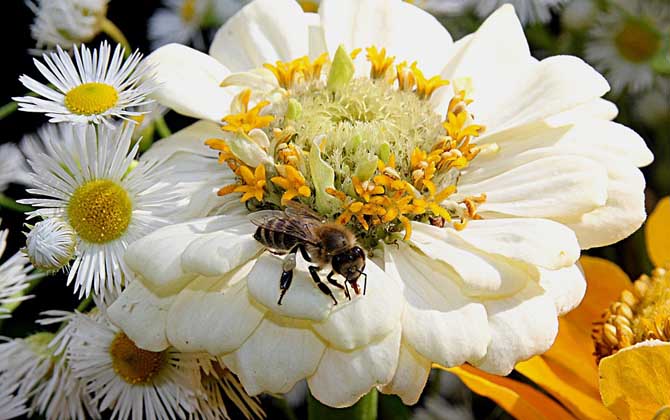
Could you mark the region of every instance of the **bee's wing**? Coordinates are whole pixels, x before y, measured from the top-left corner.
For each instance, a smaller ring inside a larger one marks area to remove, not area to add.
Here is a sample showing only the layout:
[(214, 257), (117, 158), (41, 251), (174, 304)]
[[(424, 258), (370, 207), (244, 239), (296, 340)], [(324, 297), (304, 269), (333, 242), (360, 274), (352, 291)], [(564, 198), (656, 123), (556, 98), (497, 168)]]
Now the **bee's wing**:
[(285, 211), (287, 215), (298, 218), (309, 218), (314, 219), (322, 223), (325, 221), (323, 217), (311, 209), (307, 206), (301, 203), (293, 201), (287, 202)]
[[(319, 240), (314, 233), (315, 228), (321, 224), (321, 221), (306, 217), (291, 216), (284, 212), (276, 210), (264, 210), (252, 213), (249, 216), (250, 221), (255, 225), (274, 232), (279, 232), (290, 235), (304, 242), (311, 244), (318, 244)], [(275, 223), (278, 219), (282, 223)]]

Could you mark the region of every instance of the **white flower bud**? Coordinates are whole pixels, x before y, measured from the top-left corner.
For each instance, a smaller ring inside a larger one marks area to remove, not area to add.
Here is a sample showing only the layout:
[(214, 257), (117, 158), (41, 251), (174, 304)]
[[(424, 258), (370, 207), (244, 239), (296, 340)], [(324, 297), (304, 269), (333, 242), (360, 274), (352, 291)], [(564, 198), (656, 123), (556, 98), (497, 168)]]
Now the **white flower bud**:
[(71, 226), (62, 220), (55, 218), (50, 218), (36, 224), (26, 236), (26, 244), (25, 251), (32, 264), (37, 268), (47, 271), (55, 271), (61, 269), (73, 258), (75, 250), (75, 233)]

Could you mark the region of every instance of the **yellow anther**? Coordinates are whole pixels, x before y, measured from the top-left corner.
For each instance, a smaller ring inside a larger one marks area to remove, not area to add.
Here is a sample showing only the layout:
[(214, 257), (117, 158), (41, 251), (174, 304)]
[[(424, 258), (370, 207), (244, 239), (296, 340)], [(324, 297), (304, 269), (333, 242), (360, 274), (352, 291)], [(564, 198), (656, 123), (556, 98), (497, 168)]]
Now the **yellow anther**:
[(220, 196), (235, 192), (244, 194), (239, 201), (245, 202), (255, 197), (259, 202), (263, 199), (265, 184), (266, 186), (266, 173), (264, 165), (262, 163), (252, 172), (250, 168), (245, 165), (240, 166), (236, 174), (242, 178), (243, 184), (234, 184), (226, 186), (220, 189), (217, 194)]
[(384, 79), (388, 70), (392, 65), (395, 59), (395, 56), (386, 57), (386, 49), (382, 48), (379, 52), (376, 47), (372, 46), (365, 49), (367, 53), (366, 57), (371, 64), (370, 77), (373, 79)]
[(365, 202), (369, 202), (371, 197), (374, 195), (384, 194), (385, 191), (383, 186), (377, 185), (373, 182), (368, 180), (361, 182), (356, 176), (352, 176), (352, 181), (354, 188), (359, 197), (361, 197)]
[(227, 163), (230, 168), (234, 171), (240, 166), (241, 162), (234, 154), (225, 140), (221, 139), (217, 139), (213, 138), (205, 141), (205, 145), (209, 146), (211, 149), (219, 151), (218, 162), (221, 163)]
[(350, 56), (352, 60), (355, 60), (362, 50), (361, 48), (355, 48), (350, 52)]
[(249, 109), (249, 103), (251, 95), (251, 90), (246, 89), (238, 95), (236, 99), (239, 103), (241, 108), (241, 112), (237, 114), (231, 114), (224, 117), (223, 121), (227, 124), (221, 127), (224, 131), (241, 133), (247, 135), (252, 129), (259, 128), (266, 128), (275, 118), (270, 115), (259, 115), (263, 108), (271, 103), (268, 101), (259, 101), (253, 108)]
[(448, 108), (448, 113), (452, 113), (458, 115), (463, 112), (467, 110), (468, 105), (473, 102), (473, 99), (467, 97), (467, 93), (464, 89), (460, 91), (450, 101)]
[(294, 198), (298, 196), (307, 197), (311, 197), (311, 190), (307, 184), (305, 179), (301, 172), (294, 167), (289, 165), (278, 165), (277, 169), (281, 176), (277, 176), (270, 179), (272, 182), (285, 190), (281, 198), (282, 205), (285, 205)]
[(467, 137), (478, 137), (484, 130), (484, 126), (475, 124), (467, 124), (468, 112), (462, 112), (457, 115), (450, 111), (447, 116), (447, 120), (442, 123), (447, 132), (447, 135), (456, 141), (459, 142)]
[(423, 99), (427, 99), (430, 98), (433, 92), (440, 87), (448, 85), (450, 82), (447, 80), (441, 78), (441, 76), (437, 75), (429, 79), (426, 79), (421, 70), (417, 69), (416, 61), (411, 66), (411, 72), (413, 73), (417, 88), (416, 92), (419, 97)]

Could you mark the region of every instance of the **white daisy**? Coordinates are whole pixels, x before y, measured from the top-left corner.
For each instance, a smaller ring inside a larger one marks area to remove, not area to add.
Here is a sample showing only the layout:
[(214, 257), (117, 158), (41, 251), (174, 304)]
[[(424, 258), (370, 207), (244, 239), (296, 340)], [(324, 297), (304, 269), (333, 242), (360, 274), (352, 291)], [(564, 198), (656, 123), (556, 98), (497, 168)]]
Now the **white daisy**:
[[(561, 56), (538, 60), (532, 57), (520, 23), (511, 6), (502, 6), (473, 34), (456, 43), (433, 16), (403, 1), (323, 0), (318, 15), (306, 13), (293, 0), (255, 0), (221, 27), (207, 55), (176, 44), (162, 47), (147, 58), (157, 71), (156, 100), (178, 112), (203, 120), (157, 143), (146, 159), (167, 159), (175, 169), (163, 180), (178, 189), (192, 188), (191, 220), (162, 228), (130, 245), (125, 260), (138, 277), (109, 309), (111, 318), (140, 346), (156, 351), (168, 348), (217, 354), (251, 394), (288, 392), (296, 383), (306, 378), (311, 394), (325, 405), (348, 407), (375, 386), (412, 404), (419, 398), (433, 363), (452, 366), (467, 362), (496, 374), (508, 374), (517, 362), (548, 350), (556, 335), (559, 316), (579, 304), (586, 284), (576, 264), (581, 249), (613, 243), (633, 233), (644, 221), (644, 179), (638, 168), (653, 159), (642, 138), (627, 128), (609, 121), (617, 111), (600, 97), (609, 90), (606, 80), (577, 57)], [(301, 254), (284, 260), (266, 251), (271, 238), (249, 220), (277, 230), (296, 209), (281, 213), (294, 200), (317, 214), (301, 225), (292, 218), (289, 235), (273, 235), (277, 244), (297, 236), (315, 246), (324, 242), (310, 237), (326, 220), (346, 225), (367, 257), (345, 252), (334, 264), (344, 275), (314, 270)], [(280, 280), (293, 271), (292, 283), (280, 304)], [(350, 285), (350, 295), (328, 280)], [(219, 190), (215, 198), (211, 188), (217, 177)]]
[(76, 234), (76, 249), (75, 258), (68, 276), (68, 285), (73, 281), (80, 296), (88, 295), (92, 292), (103, 297), (111, 291), (119, 291), (122, 283), (132, 278), (122, 256), (128, 244), (166, 223), (160, 212), (170, 211), (169, 203), (173, 196), (157, 183), (164, 171), (155, 164), (141, 164), (135, 167), (133, 160), (137, 152), (138, 145), (131, 146), (132, 124), (124, 124), (115, 128), (104, 126), (70, 126), (62, 128), (61, 132), (71, 138), (65, 142), (51, 137), (46, 139), (54, 155), (41, 154), (29, 161), (33, 171), (30, 193), (39, 197), (27, 199), (20, 201), (38, 208), (30, 216), (46, 218), (57, 217), (70, 225)]
[(28, 169), (25, 160), (16, 144), (10, 143), (0, 144), (0, 156), (2, 156), (2, 160), (0, 162), (0, 193), (6, 190), (10, 183), (16, 183), (25, 184), (27, 180)]
[(64, 221), (57, 218), (50, 218), (34, 224), (26, 235), (26, 243), (25, 252), (33, 266), (47, 272), (51, 272), (59, 270), (68, 264), (74, 256), (75, 252), (76, 234), (70, 225)]
[(416, 4), (434, 13), (440, 14), (449, 13), (447, 14), (460, 13), (469, 8), (474, 8), (477, 15), (483, 18), (487, 17), (504, 4), (511, 4), (515, 7), (517, 15), (523, 24), (529, 24), (537, 22), (547, 22), (551, 17), (551, 12), (556, 10), (568, 0), (417, 0)]
[(626, 89), (633, 94), (647, 90), (656, 83), (662, 83), (666, 86), (670, 85), (670, 79), (654, 72), (653, 61), (663, 49), (667, 34), (667, 29), (670, 25), (670, 3), (660, 0), (632, 0), (614, 2), (606, 13), (600, 13), (589, 34), (589, 39), (585, 49), (586, 58), (605, 74), (611, 84), (613, 93), (618, 94)]
[(101, 22), (106, 16), (108, 0), (37, 0), (37, 2), (27, 1), (28, 6), (35, 15), (34, 21), (30, 28), (32, 37), (35, 41), (38, 49), (47, 49), (56, 47), (69, 48), (77, 44), (89, 42), (101, 31)]
[(202, 37), (201, 30), (205, 18), (211, 11), (212, 2), (209, 0), (163, 0), (164, 7), (157, 10), (150, 18), (148, 24), (148, 37), (151, 43), (151, 48), (155, 49), (170, 43), (193, 44), (200, 49), (204, 48), (204, 41)]
[[(6, 307), (17, 304), (32, 297), (24, 295), (24, 291), (30, 286), (30, 282), (40, 275), (34, 274), (30, 274), (33, 269), (25, 255), (20, 252), (19, 251), (0, 265), (0, 319), (9, 317), (9, 309)], [(8, 230), (0, 230), (0, 257), (5, 252)]]
[(104, 40), (98, 49), (91, 51), (84, 45), (73, 49), (74, 62), (67, 52), (58, 47), (56, 52), (47, 53), (43, 55), (44, 64), (35, 59), (34, 63), (40, 72), (54, 88), (41, 83), (26, 75), (18, 77), (24, 86), (39, 95), (38, 97), (28, 96), (12, 98), (19, 103), (19, 109), (23, 111), (44, 113), (50, 117), (50, 122), (95, 123), (103, 122), (109, 124), (112, 117), (127, 119), (141, 114), (128, 108), (146, 104), (151, 101), (146, 97), (154, 88), (150, 75), (150, 68), (141, 62), (143, 56), (137, 51), (127, 58), (123, 59), (124, 49), (118, 44), (113, 53), (109, 44)]
[[(26, 160), (30, 160), (35, 161), (41, 153), (54, 158), (58, 157), (53, 146), (62, 143), (62, 147), (66, 149), (73, 149), (74, 138), (69, 124), (65, 123), (58, 124), (48, 123), (43, 125), (34, 133), (24, 135), (19, 144), (19, 148), (24, 155)], [(26, 171), (29, 175), (30, 170), (26, 167)], [(30, 176), (28, 176), (27, 182), (30, 182)]]
[(195, 410), (195, 395), (199, 388), (199, 369), (193, 361), (194, 356), (180, 353), (170, 349), (158, 352), (152, 352), (138, 348), (125, 334), (108, 321), (102, 313), (94, 316), (79, 314), (73, 320), (74, 335), (68, 347), (68, 359), (76, 376), (86, 383), (86, 387), (100, 411), (111, 410), (111, 419), (129, 419), (171, 419), (177, 417), (182, 418)]

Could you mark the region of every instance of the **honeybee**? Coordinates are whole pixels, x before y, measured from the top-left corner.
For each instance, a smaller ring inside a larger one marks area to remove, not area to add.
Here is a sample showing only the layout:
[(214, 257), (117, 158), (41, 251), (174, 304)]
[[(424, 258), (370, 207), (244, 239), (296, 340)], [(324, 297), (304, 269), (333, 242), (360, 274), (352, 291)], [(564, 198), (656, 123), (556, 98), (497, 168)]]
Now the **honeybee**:
[[(351, 301), (350, 284), (356, 294), (360, 294), (359, 277), (364, 276), (363, 295), (366, 291), (367, 275), (364, 271), (366, 263), (366, 257), (362, 248), (356, 245), (356, 236), (345, 227), (335, 222), (328, 222), (305, 206), (292, 202), (285, 211), (273, 210), (266, 210), (255, 212), (250, 215), (250, 221), (258, 227), (253, 237), (262, 244), (271, 252), (278, 255), (285, 255), (280, 280), (280, 294), (277, 304), (281, 305), (282, 300), (291, 284), (296, 263), (296, 255), (298, 251), (306, 261), (316, 263), (308, 268), (310, 275), (321, 292), (331, 297), (336, 306), (338, 302), (332, 291), (320, 278), (319, 272), (330, 264), (331, 270), (326, 279), (332, 285), (344, 290), (346, 297)], [(333, 277), (337, 273), (345, 278), (343, 286)]]

